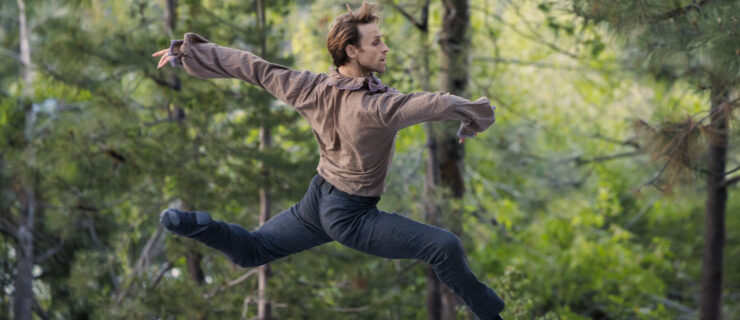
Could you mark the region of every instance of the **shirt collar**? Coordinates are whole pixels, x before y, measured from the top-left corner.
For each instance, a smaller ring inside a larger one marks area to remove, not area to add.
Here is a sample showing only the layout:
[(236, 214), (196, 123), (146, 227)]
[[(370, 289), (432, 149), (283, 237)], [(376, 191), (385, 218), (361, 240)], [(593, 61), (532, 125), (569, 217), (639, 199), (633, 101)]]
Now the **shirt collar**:
[(379, 78), (378, 79), (372, 71), (369, 76), (353, 78), (354, 77), (348, 77), (338, 72), (338, 68), (333, 65), (330, 68), (330, 73), (328, 81), (328, 85), (337, 87), (339, 89), (354, 91), (366, 87), (371, 92), (400, 92), (394, 88), (383, 84)]

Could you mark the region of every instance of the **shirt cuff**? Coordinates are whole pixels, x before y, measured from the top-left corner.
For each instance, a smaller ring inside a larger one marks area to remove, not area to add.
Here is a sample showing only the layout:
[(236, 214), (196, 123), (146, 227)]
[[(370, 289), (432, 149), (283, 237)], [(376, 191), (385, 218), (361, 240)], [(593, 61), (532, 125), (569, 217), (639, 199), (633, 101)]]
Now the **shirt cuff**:
[(168, 54), (171, 56), (174, 56), (174, 58), (170, 60), (170, 65), (174, 67), (178, 66), (182, 66), (182, 57), (183, 53), (181, 51), (181, 47), (184, 42), (184, 40), (171, 40), (171, 43)]
[[(463, 120), (457, 134), (458, 137), (462, 137), (471, 138), (475, 136), (478, 132), (482, 132), (481, 128), (472, 121), (473, 120), (467, 121)], [(492, 110), (494, 110), (497, 108), (495, 106), (491, 106)], [(495, 118), (495, 112), (494, 114), (494, 120)]]
[(474, 137), (476, 132), (470, 128), (463, 122), (460, 127), (457, 133), (457, 136), (460, 137), (464, 137), (469, 138)]

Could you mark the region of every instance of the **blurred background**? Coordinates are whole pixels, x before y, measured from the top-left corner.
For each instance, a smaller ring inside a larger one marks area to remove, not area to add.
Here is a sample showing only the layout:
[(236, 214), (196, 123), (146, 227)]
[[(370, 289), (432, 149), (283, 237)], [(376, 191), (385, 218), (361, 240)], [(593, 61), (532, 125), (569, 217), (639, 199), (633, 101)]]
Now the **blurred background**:
[[(379, 208), (451, 230), (461, 237), (471, 269), (507, 301), (504, 319), (738, 319), (740, 304), (740, 226), (738, 120), (740, 45), (740, 5), (737, 1), (573, 0), (380, 0), (381, 26), (390, 50), (382, 81), (402, 91), (447, 91), (473, 100), (486, 95), (496, 107), (497, 121), (489, 130), (459, 145), (454, 134), (459, 124), (454, 121), (413, 126), (400, 132), (394, 160)], [(240, 224), (251, 230), (301, 199), (315, 173), (319, 155), (310, 127), (294, 110), (258, 88), (234, 79), (200, 80), (169, 66), (157, 70), (152, 54), (192, 31), (218, 44), (250, 51), (270, 61), (301, 70), (328, 73), (331, 60), (326, 50), (326, 36), (334, 18), (361, 1), (211, 0), (9, 0), (0, 2), (0, 319), (472, 319), (472, 315), (438, 282), (426, 264), (411, 260), (390, 260), (363, 254), (334, 242), (255, 268), (239, 268), (219, 253), (192, 240), (174, 236), (159, 227), (158, 213), (168, 207), (208, 211), (217, 219)]]

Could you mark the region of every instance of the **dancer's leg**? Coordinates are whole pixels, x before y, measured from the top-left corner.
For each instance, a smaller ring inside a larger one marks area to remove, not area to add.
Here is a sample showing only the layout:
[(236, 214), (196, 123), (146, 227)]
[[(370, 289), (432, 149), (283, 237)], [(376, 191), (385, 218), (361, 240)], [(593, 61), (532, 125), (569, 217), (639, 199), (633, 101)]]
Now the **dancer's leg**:
[(312, 222), (317, 221), (318, 199), (319, 194), (313, 180), (311, 186), (302, 200), (290, 208), (273, 217), (255, 231), (250, 232), (239, 225), (211, 219), (210, 214), (203, 212), (188, 212), (171, 209), (165, 210), (162, 214), (161, 222), (166, 228), (174, 233), (195, 239), (223, 253), (235, 263), (243, 267), (252, 267), (262, 265), (273, 260), (317, 246), (333, 240)]
[(461, 298), (476, 316), (483, 320), (497, 319), (504, 306), (503, 300), (492, 290), (478, 280), (465, 261), (463, 248), (458, 237), (446, 230), (418, 222), (395, 213), (382, 212), (373, 206), (363, 210), (349, 201), (343, 205), (335, 198), (329, 203), (324, 203), (320, 213), (325, 230), (332, 238), (345, 245), (367, 253), (387, 258), (400, 259), (413, 259), (422, 260), (432, 265), (439, 279)]

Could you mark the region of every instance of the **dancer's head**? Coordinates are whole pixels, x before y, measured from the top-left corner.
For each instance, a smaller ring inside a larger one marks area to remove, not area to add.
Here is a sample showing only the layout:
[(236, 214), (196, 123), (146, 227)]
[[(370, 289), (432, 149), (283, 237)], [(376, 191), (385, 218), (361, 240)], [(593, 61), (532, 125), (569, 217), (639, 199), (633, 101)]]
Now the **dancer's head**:
[(382, 18), (376, 14), (377, 8), (375, 4), (363, 2), (362, 6), (353, 12), (347, 4), (348, 12), (336, 18), (335, 22), (328, 35), (327, 42), (327, 48), (336, 67), (356, 64), (363, 74), (370, 71), (384, 72), (386, 67), (385, 58), (389, 50), (382, 39), (382, 35), (377, 24)]

